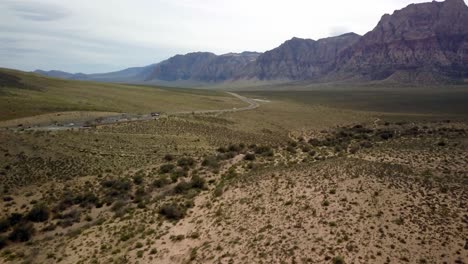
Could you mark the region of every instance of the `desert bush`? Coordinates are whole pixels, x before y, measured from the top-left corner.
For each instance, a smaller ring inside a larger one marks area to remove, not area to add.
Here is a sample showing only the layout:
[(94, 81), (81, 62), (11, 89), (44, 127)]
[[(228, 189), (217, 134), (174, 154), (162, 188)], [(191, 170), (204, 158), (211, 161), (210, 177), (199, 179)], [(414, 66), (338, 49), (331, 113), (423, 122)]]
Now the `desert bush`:
[(197, 175), (193, 175), (191, 180), (190, 183), (191, 188), (202, 189), (204, 189), (205, 188), (206, 180)]
[(159, 212), (159, 213), (168, 219), (173, 220), (178, 220), (183, 218), (185, 214), (184, 210), (181, 208), (176, 204), (172, 203), (173, 204), (165, 204), (160, 207)]
[(166, 154), (164, 157), (164, 160), (169, 162), (173, 160), (174, 160), (174, 156), (170, 154)]
[(131, 189), (132, 187), (132, 183), (127, 179), (113, 179), (111, 180), (106, 180), (102, 182), (101, 181), (102, 186), (106, 188), (107, 190), (106, 195), (112, 197), (119, 197), (126, 196)]
[(228, 150), (226, 147), (220, 147), (216, 150), (221, 153), (225, 153), (229, 151)]
[(161, 165), (159, 172), (164, 174), (169, 173), (173, 171), (175, 167), (173, 164), (165, 164)]
[(30, 240), (33, 235), (35, 231), (35, 230), (32, 223), (28, 222), (22, 222), (18, 224), (17, 224), (13, 230), (9, 235), (8, 238), (10, 241), (17, 242), (25, 242)]
[(7, 246), (7, 238), (3, 236), (0, 236), (0, 250), (5, 247)]
[(11, 226), (9, 221), (7, 220), (9, 219), (1, 219), (0, 222), (0, 233), (3, 233), (7, 231), (10, 227)]
[(184, 157), (180, 158), (177, 162), (177, 165), (183, 167), (191, 167), (195, 164), (195, 160), (193, 158), (189, 157)]
[(171, 183), (170, 178), (169, 180), (166, 176), (163, 176), (159, 177), (160, 178), (154, 180), (152, 184), (153, 186), (157, 188), (161, 188)]
[(371, 148), (373, 146), (371, 142), (369, 141), (364, 141), (360, 143), (360, 146), (364, 148)]
[(245, 160), (252, 161), (256, 159), (256, 157), (254, 153), (247, 153), (244, 158)]
[(256, 146), (254, 150), (255, 154), (263, 155), (266, 156), (270, 156), (268, 155), (272, 154), (272, 150), (271, 147), (267, 146)]
[(202, 166), (213, 168), (219, 168), (219, 162), (216, 156), (207, 156), (202, 162)]
[(293, 147), (289, 145), (288, 145), (286, 149), (287, 151), (294, 154), (295, 152), (296, 154), (296, 149)]
[(228, 150), (234, 152), (240, 152), (242, 149), (243, 148), (239, 145), (235, 144), (231, 144), (230, 146), (229, 144)]
[(385, 131), (387, 132), (384, 132), (380, 133), (380, 137), (384, 140), (389, 140), (387, 139), (393, 138), (393, 133), (391, 132)]
[(176, 194), (180, 194), (184, 193), (190, 189), (191, 187), (190, 183), (189, 183), (185, 181), (181, 181), (174, 187), (174, 191)]
[(306, 153), (310, 151), (312, 149), (310, 147), (306, 145), (302, 145), (301, 148), (302, 152)]
[(225, 153), (219, 154), (217, 157), (217, 159), (222, 160), (226, 160), (234, 158), (237, 154), (236, 152), (227, 152)]
[(42, 204), (36, 204), (27, 215), (26, 218), (31, 221), (34, 222), (44, 222), (48, 220), (50, 214), (50, 210), (49, 209), (46, 205)]
[(172, 172), (171, 177), (172, 181), (175, 182), (176, 182), (178, 178), (182, 177), (186, 177), (188, 174), (187, 170), (183, 168), (178, 168)]
[(139, 174), (140, 175), (135, 175), (133, 178), (133, 183), (137, 185), (141, 185), (144, 181), (144, 179), (143, 175)]
[(318, 139), (312, 138), (313, 139), (309, 139), (309, 141), (308, 141), (310, 145), (315, 146), (320, 146), (321, 144), (321, 143)]
[(335, 257), (334, 257), (332, 261), (333, 263), (334, 264), (344, 264), (345, 262), (343, 257), (341, 256), (337, 256)]

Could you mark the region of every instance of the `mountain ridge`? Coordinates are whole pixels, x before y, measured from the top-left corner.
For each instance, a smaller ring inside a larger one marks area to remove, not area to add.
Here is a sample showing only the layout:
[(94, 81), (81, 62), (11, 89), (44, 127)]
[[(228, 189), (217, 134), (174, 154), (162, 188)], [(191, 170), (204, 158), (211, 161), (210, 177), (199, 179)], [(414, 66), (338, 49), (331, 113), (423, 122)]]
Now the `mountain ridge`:
[(271, 80), (328, 82), (348, 80), (429, 83), (446, 82), (465, 82), (468, 77), (468, 8), (463, 0), (447, 0), (443, 2), (430, 2), (410, 5), (391, 14), (384, 14), (374, 29), (361, 36), (352, 32), (337, 36), (314, 40), (294, 37), (286, 41), (276, 48), (263, 53), (253, 52), (231, 53), (219, 55), (209, 52), (194, 52), (183, 55), (177, 55), (158, 63), (142, 67), (129, 68), (121, 71), (99, 74), (73, 74), (57, 71), (35, 71), (40, 74), (68, 79), (132, 83), (173, 82), (182, 81), (208, 83), (242, 80), (256, 80), (267, 81)]

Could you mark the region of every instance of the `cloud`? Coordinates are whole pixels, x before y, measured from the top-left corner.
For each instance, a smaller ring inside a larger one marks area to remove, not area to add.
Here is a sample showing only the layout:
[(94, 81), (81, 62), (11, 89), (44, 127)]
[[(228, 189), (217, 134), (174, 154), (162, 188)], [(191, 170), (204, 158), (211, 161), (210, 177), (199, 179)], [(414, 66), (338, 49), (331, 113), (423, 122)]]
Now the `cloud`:
[(51, 4), (35, 2), (11, 1), (7, 1), (3, 3), (19, 17), (26, 20), (39, 21), (54, 21), (62, 19), (66, 17), (70, 14), (69, 10), (60, 6)]

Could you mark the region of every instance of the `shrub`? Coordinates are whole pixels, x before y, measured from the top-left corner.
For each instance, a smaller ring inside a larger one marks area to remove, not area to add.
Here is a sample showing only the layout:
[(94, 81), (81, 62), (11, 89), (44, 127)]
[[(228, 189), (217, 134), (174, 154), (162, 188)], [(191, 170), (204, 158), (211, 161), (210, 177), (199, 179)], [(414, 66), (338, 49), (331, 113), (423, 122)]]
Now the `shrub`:
[(179, 168), (175, 170), (172, 172), (171, 179), (174, 181), (172, 182), (176, 182), (178, 178), (182, 177), (186, 177), (188, 173), (187, 172), (186, 170), (182, 168)]
[(174, 191), (176, 194), (180, 194), (184, 193), (191, 188), (191, 185), (188, 183), (184, 181), (179, 182), (174, 188)]
[(171, 182), (167, 177), (163, 176), (162, 176), (157, 179), (153, 181), (152, 185), (157, 188), (161, 188), (171, 183)]
[(135, 175), (133, 178), (133, 180), (134, 184), (139, 185), (143, 183), (144, 179), (142, 175)]
[(183, 209), (181, 208), (176, 204), (165, 204), (164, 206), (163, 204), (159, 210), (159, 214), (163, 215), (164, 216), (168, 219), (174, 220), (178, 220), (183, 218), (185, 213)]
[(167, 154), (164, 156), (164, 160), (169, 162), (173, 160), (174, 160), (174, 159), (173, 155), (169, 154)]
[(7, 219), (11, 227), (12, 226), (13, 226), (19, 223), (23, 220), (23, 215), (19, 213), (13, 213), (7, 218), (9, 219)]
[(35, 231), (32, 223), (28, 222), (22, 222), (15, 226), (15, 227), (8, 237), (10, 241), (17, 242), (25, 242), (30, 240)]
[(372, 143), (368, 141), (364, 141), (360, 143), (361, 147), (366, 148), (370, 148), (372, 147)]
[(161, 165), (160, 170), (159, 169), (160, 173), (166, 174), (164, 173), (169, 173), (173, 171), (175, 167), (173, 164), (163, 164), (165, 165)]
[(228, 152), (227, 148), (225, 147), (220, 147), (216, 150), (221, 153), (225, 153)]
[(191, 180), (190, 183), (191, 188), (202, 189), (206, 188), (205, 187), (205, 179), (204, 179), (197, 175), (193, 175)]
[(4, 248), (7, 244), (7, 238), (3, 236), (0, 236), (0, 249)]
[(287, 146), (286, 150), (289, 152), (294, 154), (295, 152), (296, 154), (296, 149), (293, 147), (289, 145), (290, 146)]
[(42, 204), (36, 204), (27, 215), (26, 218), (31, 221), (34, 222), (43, 222), (48, 220), (50, 212), (48, 207), (46, 205)]
[(229, 144), (228, 150), (234, 152), (238, 152), (242, 150), (242, 146), (241, 148), (240, 146), (235, 144), (231, 144), (230, 146)]
[(244, 159), (250, 161), (252, 161), (256, 159), (256, 158), (255, 154), (251, 153), (249, 153), (245, 155)]
[(190, 167), (194, 165), (195, 164), (195, 160), (193, 158), (189, 157), (184, 157), (182, 158), (177, 161), (177, 165), (183, 167)]
[(387, 140), (391, 138), (393, 138), (393, 133), (391, 132), (384, 132), (380, 134), (380, 136), (383, 140)]
[(256, 146), (254, 150), (255, 154), (257, 154), (262, 155), (271, 151), (271, 148), (267, 146)]
[(6, 232), (10, 227), (10, 221), (9, 223), (8, 219), (1, 219), (0, 222), (0, 233)]
[(207, 167), (215, 168), (219, 168), (219, 164), (218, 159), (214, 156), (209, 156), (204, 159), (201, 165)]
[(305, 153), (310, 152), (311, 148), (309, 146), (305, 145), (301, 146), (302, 153), (303, 152)]
[(344, 264), (345, 262), (343, 257), (341, 256), (337, 256), (335, 257), (334, 257), (332, 261), (333, 263), (334, 264)]
[(311, 139), (308, 141), (310, 145), (315, 146), (320, 146), (321, 142), (317, 139), (313, 138), (314, 139)]

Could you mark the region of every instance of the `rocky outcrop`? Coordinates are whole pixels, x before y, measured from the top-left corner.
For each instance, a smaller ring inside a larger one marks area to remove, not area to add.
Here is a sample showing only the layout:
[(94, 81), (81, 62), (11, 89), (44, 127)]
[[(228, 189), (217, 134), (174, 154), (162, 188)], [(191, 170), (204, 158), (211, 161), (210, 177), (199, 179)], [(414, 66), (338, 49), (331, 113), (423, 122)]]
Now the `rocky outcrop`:
[(232, 78), (245, 68), (250, 63), (256, 60), (260, 53), (253, 52), (231, 53), (218, 56), (212, 53), (202, 52), (197, 52), (184, 55), (177, 55), (155, 66), (151, 74), (148, 76), (147, 81), (155, 79), (166, 81), (187, 80), (205, 81), (210, 82), (223, 81)]
[(259, 57), (250, 73), (250, 77), (256, 77), (260, 79), (286, 79), (297, 80), (314, 79), (332, 70), (339, 54), (345, 49), (353, 45), (360, 39), (359, 35), (353, 33), (349, 33), (340, 36), (327, 38), (318, 40), (294, 38), (287, 41), (277, 48), (266, 52)]
[(391, 15), (385, 14), (374, 29), (365, 35), (354, 45), (343, 52), (340, 57), (335, 71), (349, 76), (360, 75), (366, 79), (379, 80), (389, 78), (395, 74), (401, 75), (403, 71), (412, 72), (418, 76), (427, 75), (430, 82), (432, 78), (445, 78), (462, 79), (468, 77), (468, 9), (463, 0), (447, 0), (443, 2), (435, 2), (410, 5), (404, 9), (396, 11)]

